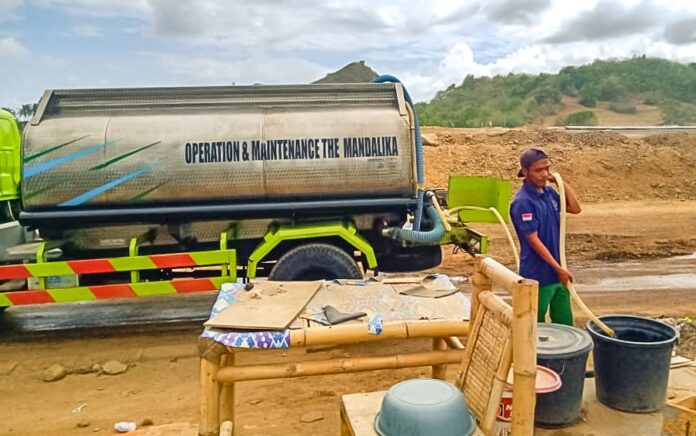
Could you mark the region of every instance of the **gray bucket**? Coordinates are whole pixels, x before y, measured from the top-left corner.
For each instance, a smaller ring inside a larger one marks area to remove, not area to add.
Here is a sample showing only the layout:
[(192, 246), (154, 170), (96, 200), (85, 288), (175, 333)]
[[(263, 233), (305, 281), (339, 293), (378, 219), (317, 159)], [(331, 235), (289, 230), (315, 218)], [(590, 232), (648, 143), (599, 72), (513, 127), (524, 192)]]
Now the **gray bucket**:
[(560, 389), (549, 393), (537, 394), (537, 399), (535, 413), (535, 424), (540, 427), (558, 428), (571, 425), (581, 419), (581, 414), (587, 358), (593, 347), (593, 342), (590, 336), (584, 331), (570, 326), (555, 324), (539, 324), (537, 331), (537, 364), (555, 371), (561, 378), (562, 384)]
[(609, 337), (592, 321), (588, 322), (586, 327), (594, 342), (593, 358), (594, 362), (596, 395), (599, 401), (609, 407), (626, 412), (646, 413), (661, 410), (665, 403), (668, 383), (672, 348), (679, 334), (672, 326), (647, 318), (623, 315), (612, 315), (599, 318), (608, 326), (616, 332), (616, 338)]

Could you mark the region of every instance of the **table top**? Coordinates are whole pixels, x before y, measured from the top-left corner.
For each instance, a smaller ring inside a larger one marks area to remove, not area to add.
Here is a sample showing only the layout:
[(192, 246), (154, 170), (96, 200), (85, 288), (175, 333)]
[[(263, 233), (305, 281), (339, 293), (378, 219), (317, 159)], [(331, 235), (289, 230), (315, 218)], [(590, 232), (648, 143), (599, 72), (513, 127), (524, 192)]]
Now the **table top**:
[[(408, 326), (415, 325), (414, 329), (420, 329), (420, 337), (426, 337), (432, 332), (442, 331), (446, 334), (434, 334), (430, 336), (454, 336), (466, 334), (464, 323), (469, 318), (470, 306), (470, 295), (459, 292), (440, 298), (428, 298), (399, 294), (406, 289), (413, 288), (417, 283), (388, 284), (368, 281), (350, 281), (347, 285), (345, 281), (326, 283), (308, 303), (300, 314), (287, 329), (275, 331), (241, 330), (206, 328), (203, 335), (229, 347), (261, 349), (270, 348), (287, 348), (291, 346), (305, 346), (322, 335), (332, 336), (330, 343), (355, 342), (376, 339), (366, 335), (380, 336), (381, 340), (413, 337)], [(368, 316), (332, 326), (326, 326), (320, 316), (325, 305), (330, 305), (343, 313), (364, 312)], [(236, 301), (234, 293), (244, 292), (237, 286), (230, 293), (220, 292), (213, 309), (213, 316)]]

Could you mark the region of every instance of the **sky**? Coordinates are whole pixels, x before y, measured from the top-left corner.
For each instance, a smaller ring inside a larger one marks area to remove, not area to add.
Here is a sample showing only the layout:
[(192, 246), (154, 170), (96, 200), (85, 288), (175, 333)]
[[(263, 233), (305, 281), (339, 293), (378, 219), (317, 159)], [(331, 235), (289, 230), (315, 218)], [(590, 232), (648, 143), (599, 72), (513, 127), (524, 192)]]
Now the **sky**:
[(564, 66), (587, 64), (596, 59), (618, 59), (644, 55), (682, 62), (696, 62), (696, 0), (587, 0), (579, 3), (560, 0), (403, 1), (393, 0), (0, 0), (0, 106), (16, 108), (22, 104), (37, 102), (45, 89), (81, 88), (309, 83), (351, 62), (362, 60), (380, 74), (391, 74), (400, 79), (416, 101), (429, 101), (437, 91), (459, 83), (468, 75), (481, 76), (514, 73), (556, 73)]

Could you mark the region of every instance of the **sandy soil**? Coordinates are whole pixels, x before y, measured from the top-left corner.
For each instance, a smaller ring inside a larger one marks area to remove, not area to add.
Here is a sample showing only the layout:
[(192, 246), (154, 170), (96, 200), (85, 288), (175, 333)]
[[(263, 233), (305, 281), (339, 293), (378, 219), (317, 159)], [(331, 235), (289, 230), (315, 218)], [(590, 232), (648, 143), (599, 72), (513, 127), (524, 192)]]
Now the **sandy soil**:
[[(692, 173), (696, 159), (696, 138), (681, 135), (630, 139), (615, 134), (570, 135), (542, 130), (474, 132), (450, 129), (427, 129), (438, 136), (441, 146), (427, 148), (428, 181), (431, 186), (446, 186), (446, 173), (480, 174), (514, 176), (517, 154), (528, 145), (541, 143), (551, 150), (560, 170), (577, 188), (586, 208), (582, 214), (569, 220), (569, 261), (579, 280), (619, 274), (626, 262), (649, 262), (653, 259), (696, 252), (696, 178)], [(114, 422), (151, 420), (156, 424), (197, 421), (198, 389), (198, 363), (195, 345), (198, 328), (181, 332), (138, 334), (89, 335), (60, 340), (23, 338), (0, 343), (0, 435), (67, 435), (112, 434)], [(340, 394), (383, 389), (404, 378), (429, 375), (428, 367), (408, 370), (367, 372), (358, 374), (243, 383), (238, 386), (236, 434), (240, 435), (338, 434)], [(599, 314), (622, 312), (659, 317), (681, 318), (696, 315), (696, 287), (622, 292), (595, 290), (583, 291), (585, 302)], [(305, 360), (350, 355), (370, 355), (428, 348), (430, 344), (426, 341), (406, 344), (397, 342), (303, 351), (278, 351), (272, 358), (277, 361), (299, 356)], [(71, 373), (61, 380), (49, 383), (42, 380), (43, 370), (56, 363), (72, 370), (115, 359), (130, 365), (128, 372), (116, 376)], [(491, 255), (510, 266), (514, 264), (503, 233), (497, 226), (487, 225), (479, 229), (491, 236)], [(469, 275), (473, 266), (467, 254), (446, 252), (440, 271), (456, 276)], [(688, 325), (682, 332), (680, 352), (696, 359), (696, 330)], [(304, 424), (300, 418), (309, 411), (319, 411), (321, 420)], [(684, 272), (695, 272), (696, 259), (681, 263)], [(249, 362), (259, 358), (253, 353), (242, 353), (240, 360)], [(614, 267), (597, 270), (598, 263)], [(72, 409), (87, 404), (76, 414)], [(575, 324), (585, 323), (579, 315)]]

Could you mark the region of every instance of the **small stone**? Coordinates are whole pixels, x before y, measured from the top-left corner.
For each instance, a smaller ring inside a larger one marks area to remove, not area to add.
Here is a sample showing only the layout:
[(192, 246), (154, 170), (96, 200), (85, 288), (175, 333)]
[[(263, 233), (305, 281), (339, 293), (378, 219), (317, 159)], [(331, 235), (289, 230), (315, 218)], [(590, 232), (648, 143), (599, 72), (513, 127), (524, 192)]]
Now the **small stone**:
[(262, 400), (260, 399), (256, 399), (249, 401), (249, 404), (252, 405), (256, 405), (262, 402)]
[[(423, 145), (428, 146), (432, 146), (436, 147), (440, 145), (436, 134), (427, 134), (421, 133), (421, 137)], [(514, 140), (513, 143), (515, 142)]]
[(671, 389), (668, 389), (667, 394), (667, 399), (673, 399), (677, 397), (677, 395), (675, 391)]
[(320, 390), (319, 392), (319, 396), (322, 397), (332, 397), (336, 396), (336, 393), (332, 391), (326, 390)]
[(99, 391), (104, 391), (105, 388), (101, 387), (97, 387), (96, 390)]
[(324, 419), (324, 414), (320, 411), (311, 411), (302, 415), (300, 419), (300, 422), (305, 423), (310, 423), (320, 421)]
[(94, 429), (93, 427), (93, 432), (97, 432), (101, 431), (101, 428), (97, 427), (95, 427)]
[(89, 427), (91, 423), (90, 422), (85, 420), (81, 420), (75, 425), (79, 428), (84, 428)]
[(112, 360), (105, 363), (102, 367), (102, 373), (109, 375), (116, 375), (121, 374), (126, 372), (129, 366), (127, 365), (115, 360)]
[(140, 427), (150, 426), (154, 425), (154, 424), (153, 420), (149, 419), (150, 418), (146, 418), (142, 420), (140, 424)]
[(43, 374), (43, 380), (46, 382), (51, 382), (60, 380), (67, 375), (67, 370), (63, 366), (58, 364), (55, 364), (45, 370)]
[(99, 372), (101, 368), (101, 366), (97, 364), (87, 364), (74, 368), (72, 372), (76, 374), (82, 374), (80, 375)]

